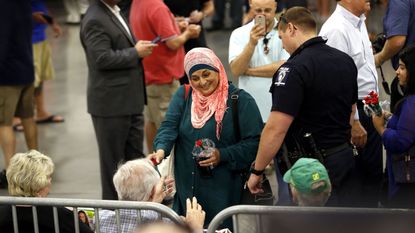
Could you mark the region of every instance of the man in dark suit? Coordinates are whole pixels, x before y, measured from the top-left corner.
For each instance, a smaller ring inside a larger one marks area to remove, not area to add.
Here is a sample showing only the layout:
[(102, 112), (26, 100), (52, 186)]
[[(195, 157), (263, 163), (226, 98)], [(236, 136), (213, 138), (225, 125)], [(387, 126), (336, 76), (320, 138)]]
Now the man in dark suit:
[(145, 100), (144, 78), (141, 58), (148, 56), (156, 45), (148, 41), (140, 41), (136, 42), (131, 32), (126, 19), (121, 15), (116, 4), (120, 0), (98, 0), (90, 6), (81, 24), (80, 38), (86, 54), (89, 71), (88, 77), (87, 98), (88, 111), (91, 115), (99, 148), (103, 199), (118, 200), (117, 194), (113, 185), (112, 178), (119, 162), (130, 160), (144, 156), (143, 151), (143, 127), (144, 121), (142, 113)]

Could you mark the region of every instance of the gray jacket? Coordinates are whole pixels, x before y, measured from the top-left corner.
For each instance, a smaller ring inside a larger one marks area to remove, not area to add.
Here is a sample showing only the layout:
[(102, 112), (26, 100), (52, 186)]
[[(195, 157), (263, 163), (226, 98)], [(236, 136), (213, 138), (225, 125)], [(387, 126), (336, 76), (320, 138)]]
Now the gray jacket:
[(142, 113), (146, 97), (145, 92), (144, 72), (141, 60), (134, 46), (136, 42), (133, 36), (130, 36), (114, 14), (100, 1), (96, 1), (93, 5), (90, 6), (81, 24), (80, 36), (82, 45), (85, 51), (89, 70), (88, 76), (87, 97), (87, 102), (88, 112), (92, 115), (103, 117), (121, 116)]

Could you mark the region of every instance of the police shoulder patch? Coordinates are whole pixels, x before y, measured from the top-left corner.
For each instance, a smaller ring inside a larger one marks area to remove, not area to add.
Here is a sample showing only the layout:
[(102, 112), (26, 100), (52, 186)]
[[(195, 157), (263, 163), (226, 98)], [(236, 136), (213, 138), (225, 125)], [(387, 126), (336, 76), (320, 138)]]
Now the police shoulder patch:
[(282, 67), (279, 68), (276, 79), (274, 83), (274, 85), (279, 86), (284, 86), (286, 82), (287, 76), (288, 78), (288, 74), (290, 71), (290, 69), (291, 68), (282, 66)]

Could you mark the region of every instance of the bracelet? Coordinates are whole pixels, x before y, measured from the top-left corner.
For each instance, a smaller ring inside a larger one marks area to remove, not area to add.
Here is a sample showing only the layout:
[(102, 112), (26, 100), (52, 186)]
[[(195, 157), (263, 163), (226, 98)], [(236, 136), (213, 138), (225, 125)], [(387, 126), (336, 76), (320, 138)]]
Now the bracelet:
[(255, 163), (253, 163), (250, 168), (250, 173), (254, 174), (258, 176), (260, 176), (264, 173), (265, 169), (261, 170), (256, 170), (255, 167)]

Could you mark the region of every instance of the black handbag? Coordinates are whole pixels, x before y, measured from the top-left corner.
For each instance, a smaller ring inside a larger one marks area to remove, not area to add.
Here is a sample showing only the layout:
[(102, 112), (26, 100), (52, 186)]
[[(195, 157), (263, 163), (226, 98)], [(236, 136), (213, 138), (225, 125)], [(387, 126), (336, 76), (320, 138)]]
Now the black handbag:
[[(252, 194), (247, 186), (247, 185), (246, 181), (242, 191), (241, 204), (250, 205), (267, 205), (272, 206), (274, 203), (274, 197), (269, 180), (268, 180), (264, 174), (263, 175), (261, 185), (261, 186), (264, 191), (263, 193), (256, 194)], [(250, 177), (246, 177), (246, 179), (244, 180), (246, 180)], [(250, 175), (250, 173), (247, 174)]]
[[(254, 205), (273, 205), (274, 199), (274, 195), (273, 195), (269, 181), (264, 174), (263, 176), (262, 183), (261, 182), (264, 193), (260, 194), (251, 194), (247, 186), (246, 182), (249, 178), (250, 172), (245, 170), (240, 172), (244, 186), (242, 192), (241, 200), (241, 204)], [(239, 98), (238, 94), (241, 89), (237, 89), (231, 94), (232, 106), (232, 110), (233, 124), (236, 141), (240, 141), (240, 130), (239, 126), (238, 103)]]
[(415, 145), (413, 145), (407, 152), (399, 154), (392, 154), (392, 169), (394, 176), (395, 182), (398, 183), (415, 183)]

